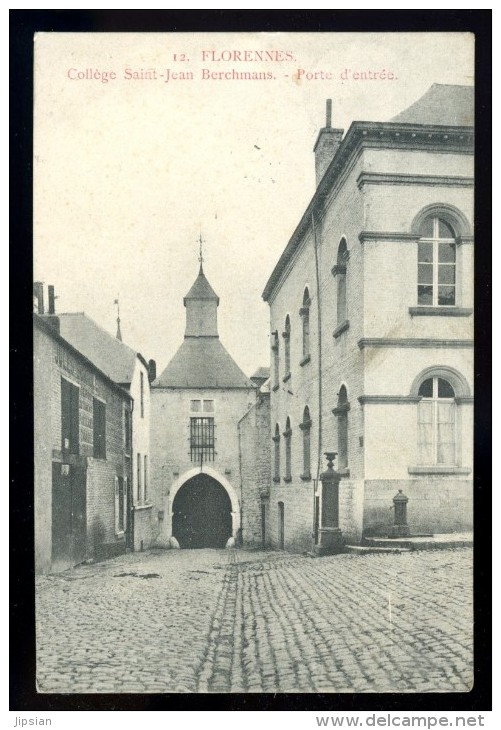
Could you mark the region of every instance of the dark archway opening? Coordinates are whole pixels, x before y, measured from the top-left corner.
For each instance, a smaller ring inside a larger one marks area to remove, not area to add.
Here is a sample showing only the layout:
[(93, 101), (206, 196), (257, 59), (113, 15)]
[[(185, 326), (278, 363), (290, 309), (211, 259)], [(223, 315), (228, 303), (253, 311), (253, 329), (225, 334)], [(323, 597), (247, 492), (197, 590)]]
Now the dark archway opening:
[(231, 501), (224, 487), (215, 479), (202, 473), (188, 480), (178, 491), (173, 501), (173, 534), (182, 548), (224, 548), (228, 539), (232, 534)]

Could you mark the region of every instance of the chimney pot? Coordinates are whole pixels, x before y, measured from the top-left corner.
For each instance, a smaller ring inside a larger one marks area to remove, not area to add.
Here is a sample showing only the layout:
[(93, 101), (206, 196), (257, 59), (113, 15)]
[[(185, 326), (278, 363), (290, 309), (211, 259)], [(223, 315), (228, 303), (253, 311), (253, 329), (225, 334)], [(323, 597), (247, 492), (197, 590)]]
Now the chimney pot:
[(331, 127), (332, 115), (332, 99), (327, 99), (326, 102), (326, 128), (330, 128)]
[(54, 315), (55, 313), (55, 297), (54, 286), (49, 284), (48, 289), (48, 314), (50, 315)]

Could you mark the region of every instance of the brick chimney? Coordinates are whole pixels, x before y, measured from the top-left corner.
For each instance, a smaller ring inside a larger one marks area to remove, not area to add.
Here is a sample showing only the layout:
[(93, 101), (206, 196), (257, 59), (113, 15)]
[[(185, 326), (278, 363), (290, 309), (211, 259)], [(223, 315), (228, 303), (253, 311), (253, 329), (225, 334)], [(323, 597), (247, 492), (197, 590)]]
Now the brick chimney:
[(336, 152), (341, 142), (344, 130), (331, 128), (332, 104), (332, 100), (327, 98), (326, 105), (326, 126), (320, 130), (313, 150), (315, 154), (316, 185), (318, 186)]

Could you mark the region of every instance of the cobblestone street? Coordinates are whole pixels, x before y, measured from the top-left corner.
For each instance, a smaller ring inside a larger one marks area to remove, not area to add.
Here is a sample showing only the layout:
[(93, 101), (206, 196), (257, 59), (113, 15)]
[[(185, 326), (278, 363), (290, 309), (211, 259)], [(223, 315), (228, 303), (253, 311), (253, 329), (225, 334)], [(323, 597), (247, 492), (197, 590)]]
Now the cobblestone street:
[(37, 579), (37, 679), (39, 692), (74, 693), (99, 692), (413, 692), (468, 691), (472, 684), (472, 551), (468, 547), (448, 550), (396, 554), (350, 555), (313, 559), (299, 555), (238, 550), (196, 550), (137, 553)]

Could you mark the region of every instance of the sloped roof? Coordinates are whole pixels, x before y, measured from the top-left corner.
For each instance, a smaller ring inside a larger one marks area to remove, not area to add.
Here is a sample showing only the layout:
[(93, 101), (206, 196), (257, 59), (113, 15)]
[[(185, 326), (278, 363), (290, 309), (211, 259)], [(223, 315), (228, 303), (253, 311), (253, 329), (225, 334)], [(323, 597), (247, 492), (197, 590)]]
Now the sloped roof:
[(130, 383), (133, 375), (137, 354), (133, 349), (121, 342), (82, 312), (80, 313), (64, 313), (58, 315), (60, 323), (60, 335), (71, 344), (93, 363), (112, 380), (117, 383)]
[(190, 299), (203, 300), (215, 300), (219, 303), (219, 298), (212, 288), (204, 274), (202, 265), (201, 264), (198, 276), (187, 295), (185, 296), (184, 300)]
[(424, 95), (406, 109), (391, 119), (390, 122), (430, 125), (459, 126), (474, 126), (474, 86), (433, 84)]
[(153, 382), (152, 387), (194, 388), (255, 388), (254, 384), (250, 381), (238, 366), (217, 337), (186, 337), (175, 355), (160, 376)]
[(251, 378), (262, 379), (267, 380), (270, 376), (270, 368), (268, 367), (258, 367), (251, 377)]

